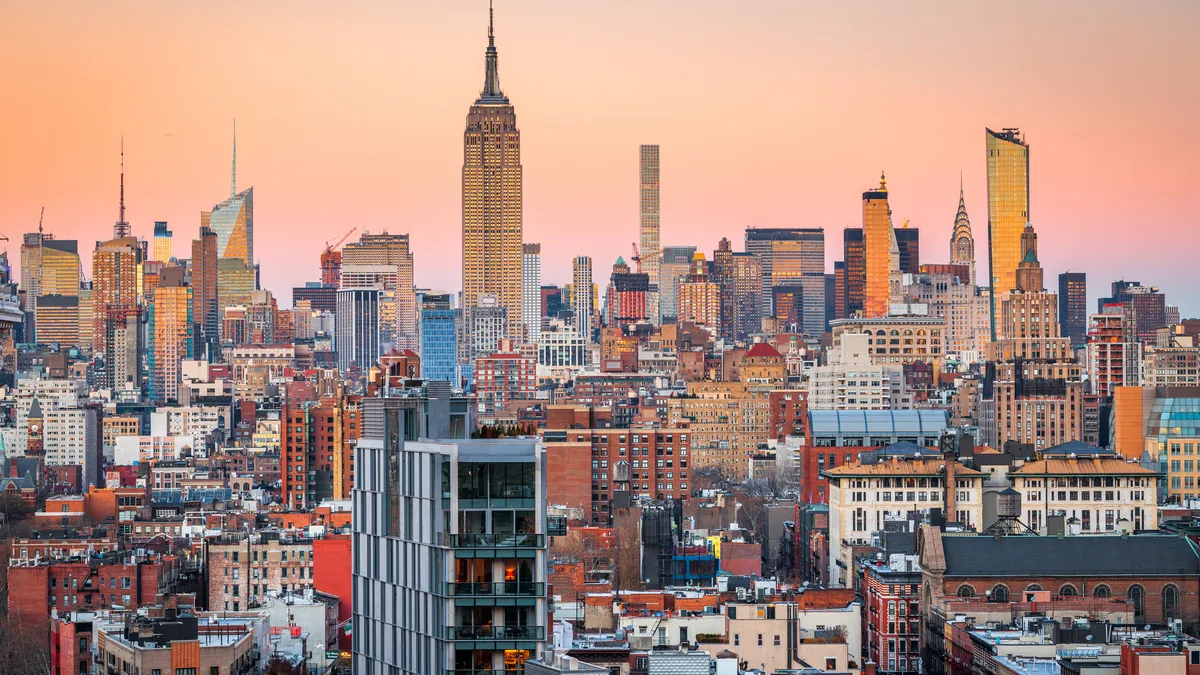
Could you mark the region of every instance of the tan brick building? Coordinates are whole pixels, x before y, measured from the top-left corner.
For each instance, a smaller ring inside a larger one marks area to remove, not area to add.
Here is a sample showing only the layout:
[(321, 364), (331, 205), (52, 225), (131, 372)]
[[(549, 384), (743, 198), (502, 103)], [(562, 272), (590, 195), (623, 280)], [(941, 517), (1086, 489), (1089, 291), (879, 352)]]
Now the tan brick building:
[(248, 539), (245, 533), (229, 532), (206, 543), (206, 565), (208, 584), (208, 605), (210, 610), (239, 611), (252, 606), (268, 593), (283, 594), (300, 591), (313, 587), (313, 547), (311, 539), (285, 536), (281, 532), (255, 532)]

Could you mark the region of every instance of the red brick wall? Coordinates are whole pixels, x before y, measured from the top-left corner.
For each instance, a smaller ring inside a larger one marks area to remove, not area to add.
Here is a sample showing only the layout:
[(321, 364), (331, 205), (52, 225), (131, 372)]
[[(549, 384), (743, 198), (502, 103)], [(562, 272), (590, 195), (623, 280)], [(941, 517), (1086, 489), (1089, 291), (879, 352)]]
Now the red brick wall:
[(771, 434), (777, 441), (784, 441), (786, 437), (795, 433), (809, 440), (807, 433), (807, 396), (806, 392), (795, 390), (776, 390), (769, 393)]
[(43, 619), (48, 612), (50, 567), (45, 565), (34, 567), (13, 567), (8, 569), (9, 586), (8, 610), (10, 617), (21, 620)]
[[(1166, 578), (1094, 578), (1050, 577), (1026, 577), (1005, 579), (987, 578), (957, 578), (944, 580), (943, 593), (949, 596), (957, 595), (958, 589), (964, 584), (971, 584), (978, 598), (985, 598), (985, 592), (1002, 583), (1008, 587), (1011, 601), (1015, 602), (1021, 600), (1020, 593), (1035, 583), (1054, 597), (1058, 596), (1063, 585), (1071, 584), (1078, 594), (1091, 596), (1093, 589), (1102, 584), (1110, 588), (1111, 598), (1120, 600), (1128, 598), (1130, 586), (1139, 585), (1144, 589), (1145, 621), (1149, 623), (1163, 623), (1162, 589), (1169, 584), (1175, 585), (1179, 591), (1178, 604), (1178, 617), (1186, 623), (1200, 620), (1200, 578), (1194, 573), (1189, 577)], [(1090, 599), (1079, 596), (1079, 600)]]
[[(331, 535), (325, 538), (313, 541), (313, 585), (316, 590), (336, 596), (340, 599), (338, 618), (339, 623), (350, 618), (352, 613), (351, 540), (349, 535)], [(350, 640), (343, 631), (339, 631), (338, 639), (340, 649), (350, 649)]]
[(573, 443), (551, 444), (546, 447), (547, 462), (547, 496), (548, 504), (582, 508), (586, 516), (591, 514), (591, 443)]

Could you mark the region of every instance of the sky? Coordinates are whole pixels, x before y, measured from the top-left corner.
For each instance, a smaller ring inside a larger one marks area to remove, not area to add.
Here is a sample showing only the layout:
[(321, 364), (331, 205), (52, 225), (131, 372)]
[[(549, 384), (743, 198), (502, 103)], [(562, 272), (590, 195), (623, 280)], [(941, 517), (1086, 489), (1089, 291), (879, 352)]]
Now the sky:
[[(841, 256), (841, 230), (861, 222), (861, 196), (885, 170), (895, 224), (921, 228), (921, 261), (945, 263), (962, 179), (982, 277), (986, 277), (987, 234), (985, 128), (1020, 127), (1031, 146), (1031, 216), (1048, 285), (1064, 270), (1088, 273), (1090, 306), (1119, 277), (1159, 286), (1186, 317), (1200, 315), (1200, 230), (1195, 203), (1200, 190), (1200, 39), (1200, 2), (923, 2), (907, 3), (675, 0), (498, 0), (495, 27), (502, 87), (517, 109), (524, 173), (524, 240), (543, 243), (543, 283), (568, 283), (573, 256), (592, 255), (598, 284), (638, 237), (638, 145), (661, 145), (662, 243), (712, 250), (727, 236), (740, 251), (746, 226), (825, 227), (828, 271)], [(411, 234), (417, 287), (458, 290), (461, 282), (461, 168), (464, 119), (483, 82), (488, 5), (481, 0), (441, 1), (191, 3), (6, 0), (0, 8), (0, 226), (16, 268), (21, 233), (33, 230), (44, 205), (46, 230), (90, 252), (95, 240), (108, 239), (118, 214), (119, 148), (124, 135), (127, 218), (137, 236), (150, 238), (153, 220), (169, 220), (178, 257), (188, 256), (200, 214), (229, 195), (232, 124), (238, 119), (238, 187), (255, 186), (255, 243), (264, 285), (288, 306), (291, 287), (319, 278), (318, 254), (349, 230)]]

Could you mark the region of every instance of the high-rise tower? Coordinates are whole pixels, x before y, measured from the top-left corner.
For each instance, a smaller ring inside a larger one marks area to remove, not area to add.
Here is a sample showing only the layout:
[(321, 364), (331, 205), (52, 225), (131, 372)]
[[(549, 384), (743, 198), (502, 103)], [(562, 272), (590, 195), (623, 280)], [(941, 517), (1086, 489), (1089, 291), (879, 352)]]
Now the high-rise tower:
[(212, 207), (212, 212), (201, 212), (201, 227), (210, 227), (217, 236), (219, 258), (234, 258), (242, 260), (248, 267), (254, 267), (253, 229), (254, 225), (253, 208), (253, 187), (238, 193), (236, 189), (236, 122), (234, 132), (231, 183), (231, 197)]
[[(522, 308), (522, 170), (520, 159), (520, 134), (517, 126), (514, 108), (500, 87), (493, 24), (490, 17), (485, 62), (485, 81), (481, 93), (469, 110), (464, 135), (464, 158), (462, 180), (463, 256), (463, 307), (465, 312), (473, 311), (483, 293), (495, 295), (499, 304), (507, 310), (509, 337), (520, 341), (523, 331)], [(468, 316), (463, 326), (472, 326)]]
[(987, 153), (989, 266), (992, 304), (992, 334), (996, 336), (997, 310), (1002, 295), (1016, 288), (1016, 271), (1022, 257), (1021, 238), (1025, 225), (1029, 220), (1029, 148), (1018, 128), (1006, 128), (999, 132), (986, 129)]
[(970, 223), (965, 206), (965, 200), (963, 190), (960, 183), (960, 197), (953, 227), (953, 231), (950, 243), (950, 264), (965, 265), (970, 269), (970, 284), (976, 283), (974, 242)]
[(573, 268), (572, 307), (575, 314), (575, 324), (578, 334), (586, 339), (590, 340), (592, 332), (594, 299), (593, 298), (593, 272), (592, 259), (587, 256), (578, 256), (574, 259)]
[(657, 296), (660, 283), (660, 265), (662, 257), (660, 238), (660, 182), (659, 145), (641, 145), (639, 151), (640, 165), (639, 180), (640, 190), (639, 207), (640, 217), (639, 240), (640, 270), (648, 275), (649, 283), (648, 300), (651, 304), (650, 315), (657, 317)]
[(863, 224), (863, 234), (865, 253), (865, 269), (866, 275), (864, 295), (864, 312), (867, 317), (881, 317), (887, 315), (890, 296), (889, 284), (891, 277), (891, 259), (894, 237), (892, 230), (885, 177), (881, 173), (881, 181), (878, 189), (864, 192), (862, 196)]
[(523, 282), (523, 305), (522, 316), (526, 327), (527, 341), (531, 343), (540, 342), (542, 325), (541, 286), (541, 246), (537, 243), (524, 243), (523, 248), (523, 264), (522, 268)]
[(155, 221), (154, 226), (153, 257), (152, 259), (160, 262), (167, 263), (173, 255), (173, 248), (172, 233), (166, 221)]

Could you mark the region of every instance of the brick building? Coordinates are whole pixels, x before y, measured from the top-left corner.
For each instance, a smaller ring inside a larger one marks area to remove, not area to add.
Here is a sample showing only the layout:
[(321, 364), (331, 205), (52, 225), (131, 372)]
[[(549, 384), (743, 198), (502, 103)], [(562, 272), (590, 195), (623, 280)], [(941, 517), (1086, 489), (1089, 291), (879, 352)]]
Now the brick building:
[(49, 651), (51, 672), (55, 675), (90, 675), (92, 662), (91, 649), (93, 642), (93, 621), (95, 614), (91, 612), (68, 612), (50, 617), (50, 638)]
[(284, 504), (298, 508), (314, 506), (326, 499), (348, 499), (353, 483), (353, 448), (361, 432), (360, 397), (339, 393), (335, 396), (323, 398), (319, 401), (285, 400), (280, 414), (283, 426), (281, 443), (280, 464)]
[(597, 525), (611, 525), (611, 502), (616, 493), (625, 492), (650, 498), (684, 500), (690, 492), (689, 463), (691, 452), (691, 436), (686, 429), (674, 428), (634, 429), (574, 429), (559, 431), (547, 430), (543, 435), (548, 459), (556, 455), (569, 461), (568, 466), (549, 469), (547, 477), (547, 494), (553, 504), (555, 499), (581, 501), (584, 495), (575, 483), (570, 482), (580, 475), (580, 454), (590, 459), (590, 490), (587, 503), (583, 504), (588, 522)]
[(770, 436), (781, 443), (789, 436), (807, 437), (807, 392), (793, 389), (778, 389), (770, 392), (769, 396), (770, 408)]
[(9, 616), (41, 619), (52, 608), (60, 612), (105, 609), (117, 606), (136, 608), (154, 601), (156, 594), (173, 592), (179, 580), (181, 563), (178, 556), (137, 557), (132, 551), (54, 561), (32, 561), (9, 568)]
[(243, 533), (227, 532), (207, 543), (205, 555), (209, 609), (213, 611), (225, 610), (238, 611), (251, 607), (267, 594), (285, 594), (313, 588), (313, 540), (301, 537), (289, 537), (277, 532), (254, 532), (249, 538)]

